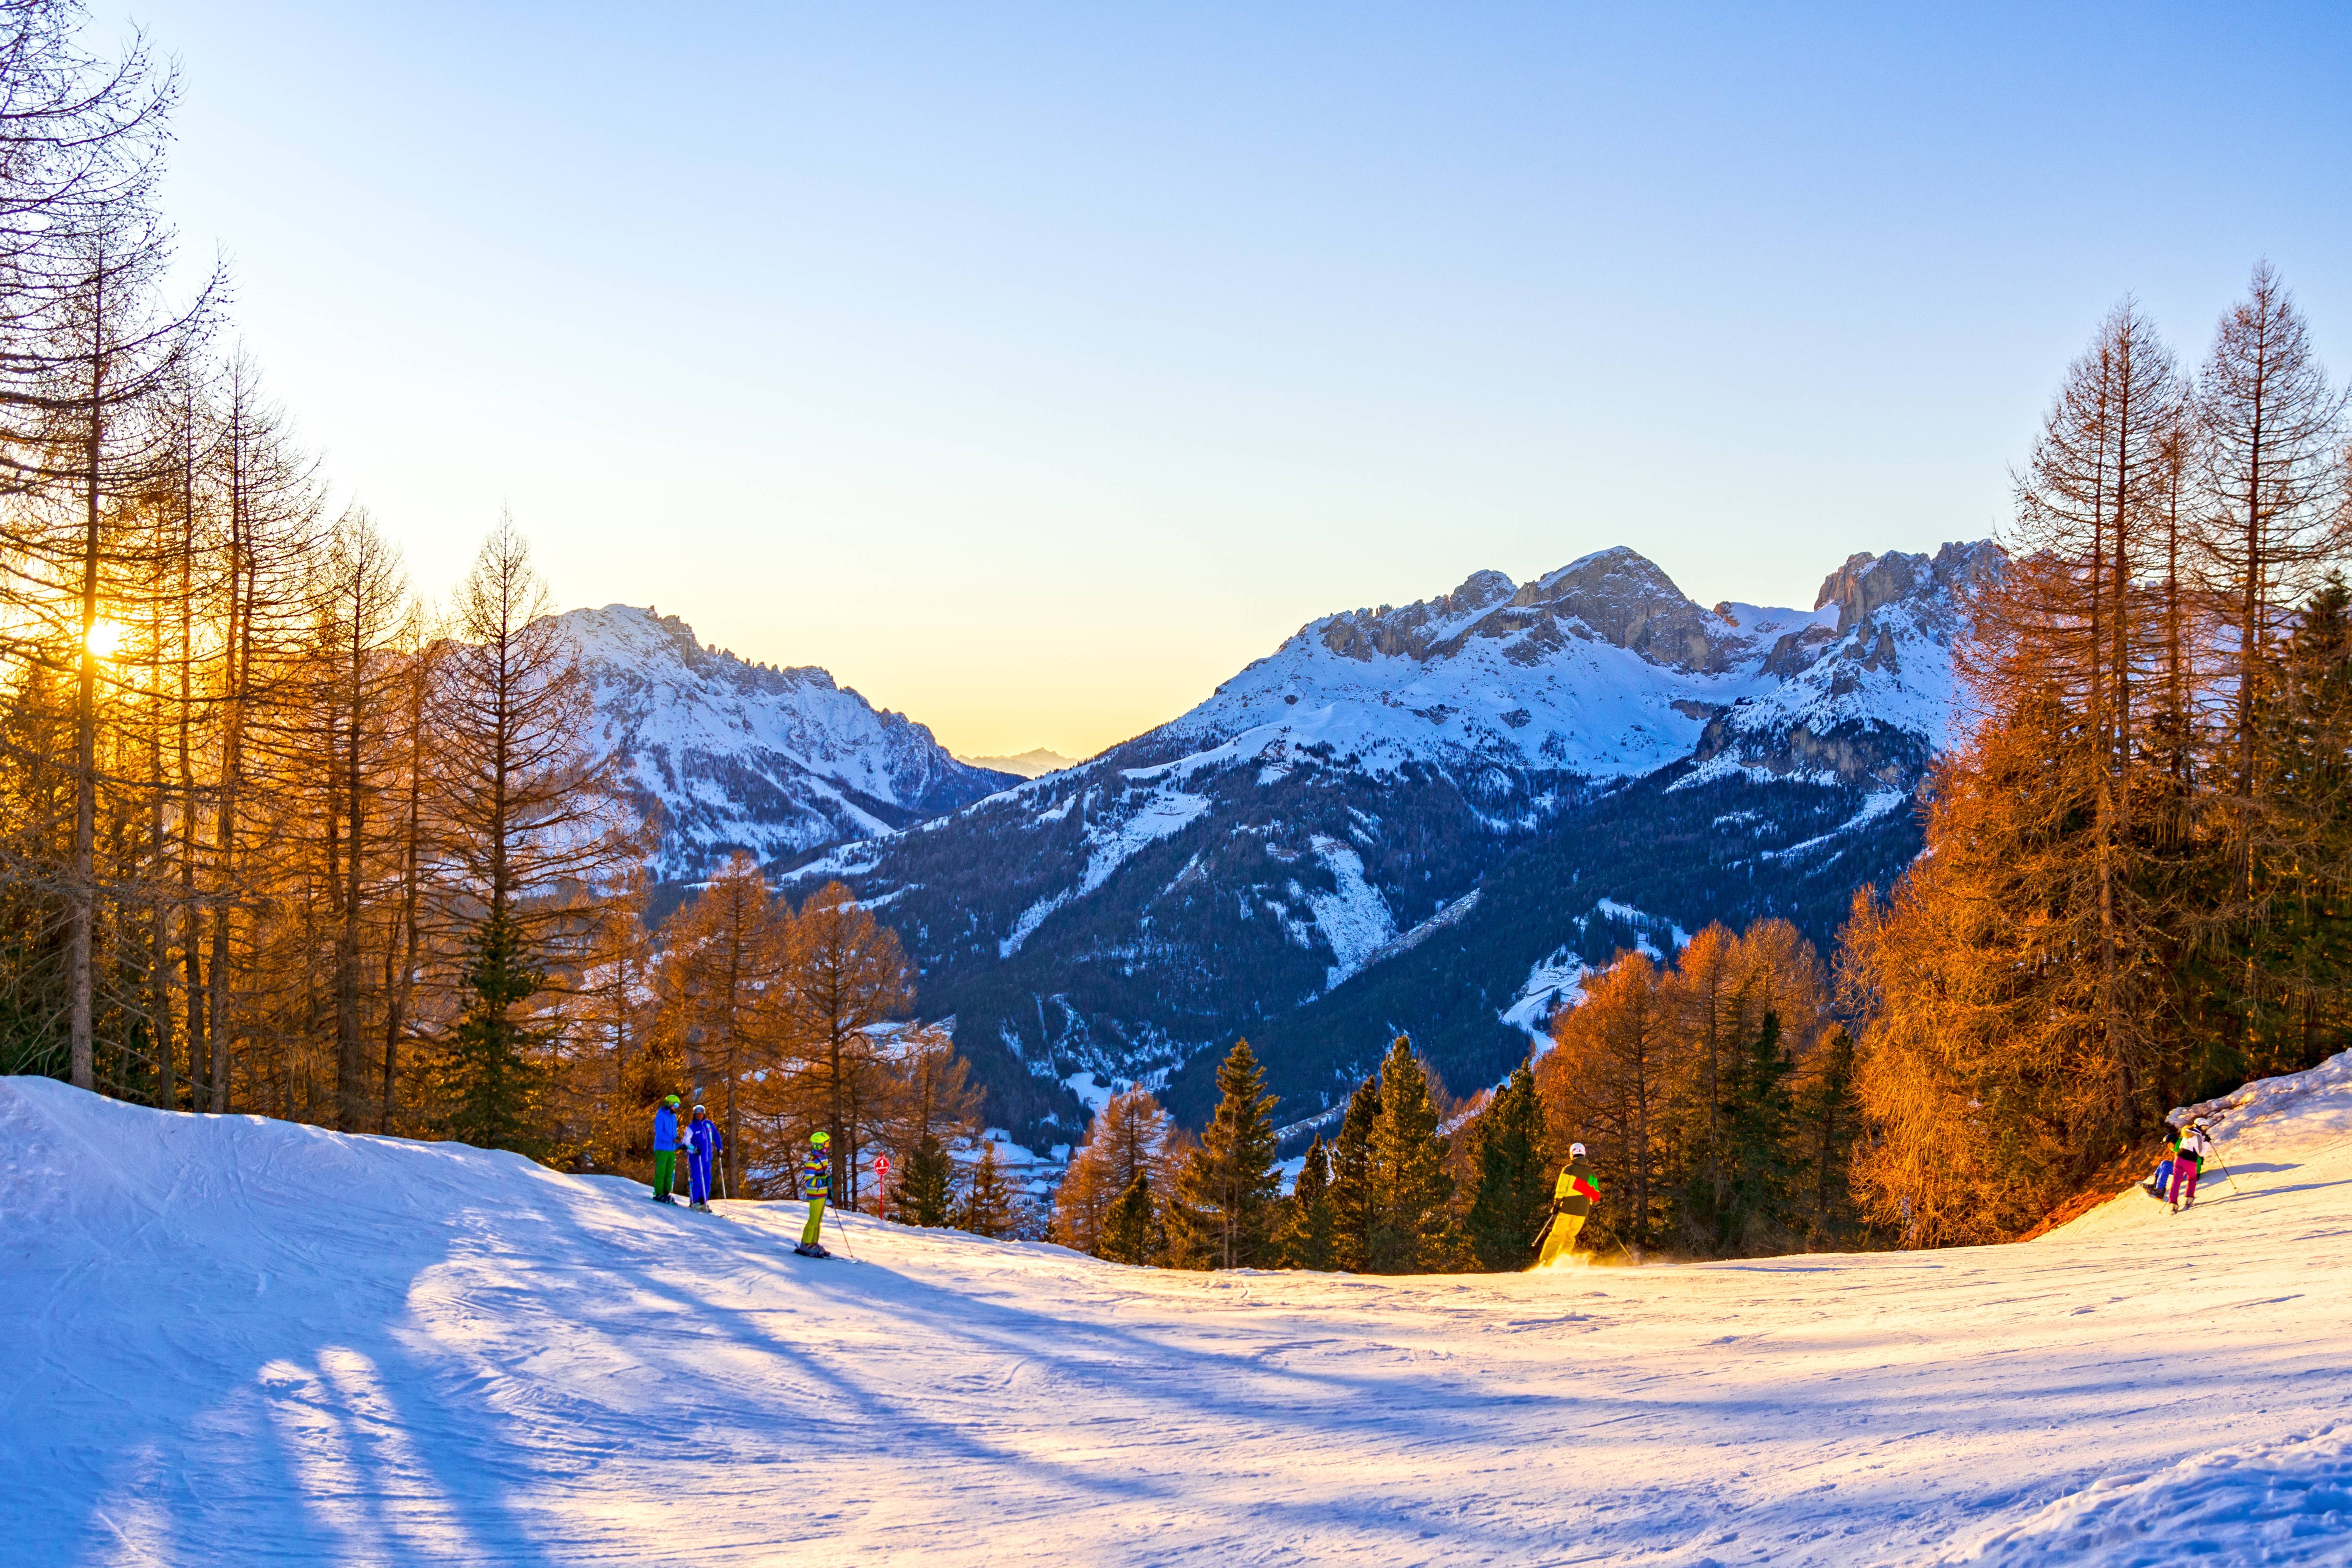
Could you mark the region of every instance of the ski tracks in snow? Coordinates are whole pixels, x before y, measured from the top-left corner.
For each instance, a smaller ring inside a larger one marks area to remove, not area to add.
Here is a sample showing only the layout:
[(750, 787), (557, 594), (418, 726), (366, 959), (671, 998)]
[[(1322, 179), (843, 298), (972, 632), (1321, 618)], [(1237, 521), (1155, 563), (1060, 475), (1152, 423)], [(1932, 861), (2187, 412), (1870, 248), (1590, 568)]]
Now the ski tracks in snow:
[(2352, 1163), (2335, 1087), (2255, 1107), (2221, 1142), (2243, 1190), (2178, 1217), (2135, 1194), (2024, 1247), (1405, 1280), (1268, 1271), (1205, 1276), (1123, 1268), (1047, 1247), (854, 1221), (858, 1262), (792, 1258), (800, 1205), (723, 1203), (709, 1216), (649, 1205), (640, 1185), (554, 1175), (510, 1155), (336, 1135), (242, 1118), (164, 1117), (40, 1082), (0, 1080), (0, 1268), (26, 1314), (0, 1380), (0, 1465), (32, 1482), (0, 1494), (11, 1563), (762, 1563), (869, 1560), (1149, 1563), (2025, 1563), (2158, 1562), (2210, 1545), (2229, 1562), (2346, 1562), (2344, 1309), (2352, 1300)]

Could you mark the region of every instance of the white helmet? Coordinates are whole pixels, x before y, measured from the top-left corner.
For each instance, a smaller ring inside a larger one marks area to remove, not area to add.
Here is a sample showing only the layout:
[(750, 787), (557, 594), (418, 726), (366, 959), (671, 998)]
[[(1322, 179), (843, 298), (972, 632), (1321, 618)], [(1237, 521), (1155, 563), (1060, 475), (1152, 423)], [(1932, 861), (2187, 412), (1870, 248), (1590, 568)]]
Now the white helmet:
[(1570, 1152), (1571, 1158), (1580, 1158), (1586, 1156), (1586, 1147), (1580, 1142), (1576, 1142), (1571, 1144)]

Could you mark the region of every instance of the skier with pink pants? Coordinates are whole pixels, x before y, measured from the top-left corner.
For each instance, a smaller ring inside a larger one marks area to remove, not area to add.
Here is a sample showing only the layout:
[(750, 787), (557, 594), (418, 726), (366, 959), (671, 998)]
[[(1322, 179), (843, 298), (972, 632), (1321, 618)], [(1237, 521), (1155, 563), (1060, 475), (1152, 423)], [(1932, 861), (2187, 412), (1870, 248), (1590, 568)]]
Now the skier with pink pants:
[(2185, 1205), (2192, 1207), (2203, 1157), (2211, 1146), (2203, 1119), (2200, 1118), (2182, 1134), (2174, 1155), (2170, 1188), (2171, 1212), (2178, 1213)]

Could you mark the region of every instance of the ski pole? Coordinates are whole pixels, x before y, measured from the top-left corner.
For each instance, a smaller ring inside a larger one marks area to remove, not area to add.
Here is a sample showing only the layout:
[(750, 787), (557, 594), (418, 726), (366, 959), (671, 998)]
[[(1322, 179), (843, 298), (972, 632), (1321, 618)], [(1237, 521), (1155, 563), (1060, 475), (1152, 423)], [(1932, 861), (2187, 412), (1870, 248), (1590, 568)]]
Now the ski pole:
[[(1621, 1250), (1625, 1256), (1630, 1266), (1640, 1267), (1640, 1260), (1634, 1258), (1626, 1243), (1621, 1238), (1618, 1242)], [(1613, 1226), (1610, 1226), (1612, 1235), (1616, 1234)]]
[(837, 1232), (844, 1242), (845, 1250), (852, 1260), (856, 1260), (854, 1249), (848, 1242), (849, 1228), (844, 1216), (845, 1210), (835, 1209), (835, 1214)]

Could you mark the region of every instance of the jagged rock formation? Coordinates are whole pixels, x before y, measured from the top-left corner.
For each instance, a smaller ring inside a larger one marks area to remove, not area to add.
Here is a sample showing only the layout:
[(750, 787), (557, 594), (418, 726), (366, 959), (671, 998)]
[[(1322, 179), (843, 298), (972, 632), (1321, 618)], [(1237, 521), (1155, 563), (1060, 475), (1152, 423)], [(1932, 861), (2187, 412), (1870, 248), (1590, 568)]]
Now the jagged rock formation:
[(1708, 782), (1741, 769), (1759, 775), (1908, 788), (1949, 738), (1960, 699), (1952, 670), (1951, 646), (1962, 625), (1968, 596), (2002, 558), (1998, 545), (1980, 542), (1946, 545), (1933, 557), (1898, 552), (1854, 555), (1825, 580), (1816, 602), (1816, 620), (1776, 641), (1761, 667), (1776, 684), (1742, 698), (1709, 721), (1693, 754), (1700, 765), (1689, 782)]
[(837, 842), (887, 834), (967, 804), (1016, 780), (955, 761), (923, 725), (892, 710), (878, 710), (818, 667), (780, 668), (750, 662), (700, 643), (686, 622), (646, 608), (618, 605), (569, 612), (556, 618), (592, 687), (598, 725), (593, 742), (614, 757), (632, 804), (660, 821), (654, 874), (665, 879), (697, 879), (723, 855), (740, 848), (766, 862)]

